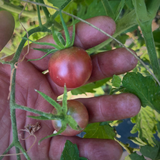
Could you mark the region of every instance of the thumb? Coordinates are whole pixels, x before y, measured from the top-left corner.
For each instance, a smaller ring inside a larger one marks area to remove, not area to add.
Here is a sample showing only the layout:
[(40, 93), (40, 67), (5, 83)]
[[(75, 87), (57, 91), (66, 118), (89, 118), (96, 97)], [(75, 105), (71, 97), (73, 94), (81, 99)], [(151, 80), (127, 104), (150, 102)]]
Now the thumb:
[(0, 52), (7, 43), (10, 39), (13, 33), (15, 25), (15, 22), (13, 17), (12, 14), (6, 11), (2, 10), (1, 12), (0, 10)]

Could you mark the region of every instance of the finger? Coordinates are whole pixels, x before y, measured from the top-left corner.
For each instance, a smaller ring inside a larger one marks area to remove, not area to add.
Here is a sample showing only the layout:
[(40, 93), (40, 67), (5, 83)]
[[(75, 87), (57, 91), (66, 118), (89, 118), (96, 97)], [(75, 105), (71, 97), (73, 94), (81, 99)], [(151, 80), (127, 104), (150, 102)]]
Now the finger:
[(91, 82), (106, 78), (107, 77), (112, 77), (115, 73), (116, 75), (121, 74), (127, 72), (131, 70), (136, 67), (137, 63), (137, 59), (128, 51), (124, 48), (119, 48), (117, 49), (95, 55), (92, 58), (92, 63), (93, 69), (92, 74), (89, 81)]
[[(85, 49), (92, 47), (99, 44), (107, 39), (108, 39), (108, 37), (99, 31), (93, 28), (87, 24), (83, 23), (84, 22), (79, 22), (76, 26), (76, 32), (75, 41), (74, 45), (77, 46), (81, 47)], [(99, 28), (112, 35), (114, 33), (116, 26), (115, 28), (115, 23), (111, 18), (104, 16), (98, 16), (100, 17), (96, 17), (86, 20)], [(49, 48), (49, 46), (42, 46), (35, 44), (31, 44), (30, 47), (30, 51), (26, 57), (28, 59), (36, 59), (42, 57), (45, 53), (44, 52), (31, 49), (32, 48)], [(42, 71), (48, 69), (48, 62), (51, 55), (49, 55), (41, 60), (35, 61), (31, 61), (35, 66), (37, 68)], [(55, 43), (52, 37), (52, 35), (45, 37), (38, 41), (43, 42)], [(22, 53), (23, 56), (26, 52), (27, 48), (25, 48)], [(70, 29), (69, 28), (70, 32), (72, 31), (71, 27)]]
[(115, 95), (108, 95), (97, 97), (84, 99), (80, 99), (81, 102), (86, 106), (89, 113), (89, 122), (93, 123), (94, 122), (100, 122), (114, 120), (118, 120), (132, 117), (136, 115), (137, 115), (140, 110), (141, 105), (140, 101), (135, 95), (128, 93), (121, 93), (123, 94)]
[(122, 148), (120, 147), (118, 143), (112, 140), (98, 139), (83, 139), (76, 137), (71, 137), (57, 136), (53, 138), (52, 139), (51, 144), (49, 152), (49, 159), (53, 159), (57, 160), (60, 159), (61, 154), (63, 150), (66, 140), (70, 140), (70, 141), (78, 146), (81, 158), (82, 157), (84, 157), (90, 160), (119, 160), (121, 156), (122, 152)]
[(2, 50), (2, 49), (7, 43), (10, 39), (13, 33), (15, 24), (13, 16), (11, 15), (12, 14), (6, 11), (0, 11), (0, 23), (1, 21), (0, 26), (0, 32), (1, 30), (0, 35), (0, 50)]

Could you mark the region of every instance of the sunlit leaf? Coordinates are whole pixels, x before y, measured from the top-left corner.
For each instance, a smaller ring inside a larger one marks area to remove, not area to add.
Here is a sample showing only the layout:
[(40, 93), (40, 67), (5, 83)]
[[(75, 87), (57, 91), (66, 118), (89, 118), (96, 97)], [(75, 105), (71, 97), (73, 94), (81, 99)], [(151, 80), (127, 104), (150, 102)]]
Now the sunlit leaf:
[(95, 89), (102, 86), (103, 85), (111, 79), (112, 78), (107, 78), (102, 80), (101, 80), (91, 83), (85, 85), (81, 87), (71, 90), (71, 93), (74, 95), (81, 94), (85, 94), (87, 92), (93, 93), (97, 92), (93, 89)]
[(120, 87), (121, 85), (121, 78), (119, 76), (115, 75), (114, 75), (112, 79), (112, 85), (116, 87)]
[(156, 131), (155, 130), (155, 126), (157, 122), (156, 123), (155, 116), (153, 110), (149, 107), (145, 107), (147, 108), (141, 108), (141, 110), (138, 115), (134, 118), (135, 123), (136, 123), (132, 129), (131, 132), (131, 133), (135, 134), (134, 133), (138, 132), (141, 139), (142, 139), (146, 138), (145, 139), (147, 142), (148, 143), (153, 146), (154, 144), (153, 137), (154, 139), (153, 133), (154, 135)]

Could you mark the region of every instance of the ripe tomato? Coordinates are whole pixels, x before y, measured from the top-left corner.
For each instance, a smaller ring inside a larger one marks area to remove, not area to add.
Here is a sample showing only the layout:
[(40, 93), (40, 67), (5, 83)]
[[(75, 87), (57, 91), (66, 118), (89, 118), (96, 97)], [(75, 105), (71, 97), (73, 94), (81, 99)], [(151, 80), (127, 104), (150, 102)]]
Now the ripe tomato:
[(76, 47), (72, 47), (70, 48), (65, 49), (55, 52), (51, 57), (49, 63), (49, 73), (52, 80), (58, 85), (62, 87), (64, 87), (64, 85), (69, 88), (75, 88), (79, 87), (87, 82), (90, 77), (92, 70), (92, 62), (90, 57), (87, 53), (86, 51), (81, 48)]
[[(67, 107), (68, 109), (67, 114), (72, 116), (80, 127), (80, 128), (84, 129), (87, 126), (89, 118), (88, 112), (86, 108), (81, 102), (74, 100), (68, 100), (67, 103)], [(73, 130), (68, 124), (67, 127), (65, 131), (60, 134), (62, 135), (69, 136), (73, 136), (78, 134), (84, 130)], [(59, 131), (62, 126), (61, 121), (59, 120), (52, 120), (52, 124), (55, 130), (58, 131)], [(52, 113), (55, 114), (57, 113), (57, 110), (55, 109), (54, 108)], [(62, 103), (59, 104), (62, 105)]]

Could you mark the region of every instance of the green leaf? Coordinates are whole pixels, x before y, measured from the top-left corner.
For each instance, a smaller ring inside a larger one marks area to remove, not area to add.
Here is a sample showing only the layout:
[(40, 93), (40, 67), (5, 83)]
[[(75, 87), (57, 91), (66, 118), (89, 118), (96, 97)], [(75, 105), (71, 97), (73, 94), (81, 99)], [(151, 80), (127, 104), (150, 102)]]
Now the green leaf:
[(147, 0), (146, 3), (147, 8), (149, 16), (150, 17), (152, 17), (152, 19), (155, 18), (156, 15), (159, 7), (160, 5), (160, 0), (153, 0), (151, 1)]
[(153, 32), (153, 36), (155, 43), (157, 47), (159, 46), (160, 48), (159, 44), (160, 46), (160, 30), (158, 30), (160, 29), (156, 30)]
[(121, 78), (119, 76), (115, 75), (113, 75), (112, 81), (112, 85), (115, 87), (120, 87), (121, 85)]
[(107, 139), (114, 139), (115, 135), (114, 128), (112, 128), (109, 124), (101, 123), (90, 123), (92, 124), (88, 124), (86, 128), (85, 127), (84, 132), (86, 132), (86, 135), (85, 133), (84, 138), (92, 138)]
[(91, 83), (85, 85), (81, 87), (71, 90), (71, 92), (73, 95), (84, 94), (87, 92), (93, 93), (97, 92), (93, 89), (95, 89), (102, 86), (103, 85), (111, 79), (112, 78), (105, 78), (105, 79)]
[(141, 139), (142, 138), (136, 137), (129, 137), (130, 140), (134, 143), (140, 146), (144, 146), (148, 144)]
[(57, 35), (59, 34), (58, 30), (57, 32), (54, 26), (52, 24), (51, 29), (53, 38), (56, 43), (59, 47), (63, 49), (64, 47), (63, 43), (61, 43)]
[(128, 90), (127, 91), (132, 93), (138, 96), (141, 101), (143, 107), (148, 106), (150, 106), (151, 107), (159, 112), (160, 112), (160, 86), (156, 85), (153, 79), (149, 76), (145, 77), (140, 74), (141, 73), (137, 73), (131, 72), (133, 73), (127, 73), (124, 77), (122, 82), (123, 86), (124, 87)]
[(149, 158), (153, 160), (159, 160), (160, 156), (159, 158), (160, 152), (160, 142), (156, 141), (157, 145), (156, 145), (153, 147), (148, 145), (141, 147), (140, 151), (144, 156)]
[(158, 121), (157, 124), (157, 135), (160, 139), (160, 121)]
[[(115, 38), (121, 42), (121, 43), (125, 44), (126, 40), (129, 39), (129, 36), (125, 34), (122, 34), (116, 37), (118, 38)], [(117, 42), (116, 48), (120, 48), (121, 46), (120, 47), (118, 43)]]
[[(136, 123), (133, 128), (132, 127), (131, 133), (133, 133), (133, 134), (137, 132), (139, 133), (139, 137), (143, 142), (143, 139), (145, 143), (145, 141), (149, 144), (153, 146), (154, 144), (154, 140), (153, 142), (154, 137), (153, 134), (155, 134), (156, 130), (155, 132), (155, 127), (157, 123), (157, 121), (155, 119), (154, 111), (149, 107), (148, 106), (145, 108), (141, 108), (141, 110), (138, 114), (138, 115), (134, 117), (134, 120)], [(132, 119), (131, 121), (133, 122)]]
[(63, 37), (61, 32), (58, 32), (56, 33), (59, 40), (63, 45), (64, 46), (65, 46), (65, 42), (66, 43)]
[(141, 156), (134, 152), (134, 153), (131, 154), (125, 157), (125, 160), (145, 160), (144, 156), (143, 155)]
[(33, 119), (42, 120), (51, 120), (49, 118), (42, 116), (26, 116)]
[(106, 12), (106, 15), (110, 17), (114, 20), (116, 21), (119, 17), (122, 10), (125, 4), (125, 0), (120, 0), (122, 1), (117, 0), (111, 1), (105, 0), (101, 0), (102, 3)]
[(79, 152), (78, 148), (76, 144), (74, 144), (68, 140), (67, 140), (65, 144), (65, 146), (62, 153), (60, 160), (87, 160), (87, 158), (81, 157), (79, 157)]
[[(28, 61), (35, 61), (40, 60), (49, 55), (50, 54), (51, 54), (57, 51), (57, 49), (49, 49), (51, 50), (46, 53), (46, 54), (39, 58), (35, 59), (28, 59)], [(36, 49), (39, 50), (44, 51), (44, 49)], [(48, 50), (47, 48), (46, 50)]]
[(131, 10), (135, 9), (134, 8), (132, 1), (133, 0), (127, 0), (125, 3), (127, 7)]
[(44, 93), (37, 90), (34, 90), (37, 92), (47, 101), (53, 106), (54, 106), (55, 109), (56, 107), (57, 112), (61, 112), (61, 108), (62, 108), (60, 104), (59, 104), (54, 100), (50, 97), (45, 94)]
[(123, 8), (125, 3), (125, 0), (121, 0), (119, 4), (115, 14), (116, 16), (115, 21), (118, 19)]
[(68, 28), (63, 18), (61, 11), (59, 12), (62, 24), (64, 30), (66, 42), (65, 47), (70, 47), (71, 43), (70, 35), (68, 29)]
[(113, 9), (110, 4), (108, 0), (101, 0), (105, 10), (106, 14), (107, 15), (113, 19), (115, 18), (115, 13), (114, 15)]
[(47, 1), (53, 4), (53, 6), (54, 6), (59, 8), (68, 0), (49, 0)]
[(67, 90), (66, 86), (64, 86), (64, 90), (63, 97), (62, 105), (63, 113), (66, 114), (68, 109), (67, 104)]
[(74, 44), (75, 38), (75, 33), (76, 27), (75, 26), (74, 19), (72, 17), (73, 25), (73, 29), (72, 33), (71, 46), (75, 45)]
[(146, 21), (150, 20), (150, 19), (148, 15), (146, 5), (144, 0), (132, 0), (133, 4), (134, 5), (137, 17), (138, 20), (142, 22), (146, 22)]
[(43, 52), (47, 52), (45, 53), (52, 51), (50, 50), (54, 50), (56, 49), (47, 48), (49, 49), (45, 48), (33, 48), (34, 50), (38, 50)]
[(143, 22), (141, 23), (148, 21), (152, 20), (150, 21), (152, 21), (154, 17), (155, 17), (160, 4), (160, 0), (156, 0), (148, 1), (148, 4), (147, 1), (141, 0), (132, 0), (134, 6), (136, 11), (138, 21)]
[(89, 6), (88, 5), (85, 11), (84, 6), (81, 6), (83, 11), (83, 13), (79, 12), (77, 16), (83, 19), (87, 19), (92, 17), (106, 15), (106, 13), (102, 3), (101, 2), (101, 1), (94, 0)]
[(51, 46), (58, 50), (62, 49), (58, 46), (52, 43), (44, 42), (39, 42), (33, 41), (25, 37), (22, 38), (29, 41), (31, 41), (33, 43), (40, 45)]

